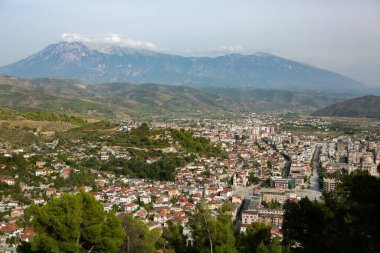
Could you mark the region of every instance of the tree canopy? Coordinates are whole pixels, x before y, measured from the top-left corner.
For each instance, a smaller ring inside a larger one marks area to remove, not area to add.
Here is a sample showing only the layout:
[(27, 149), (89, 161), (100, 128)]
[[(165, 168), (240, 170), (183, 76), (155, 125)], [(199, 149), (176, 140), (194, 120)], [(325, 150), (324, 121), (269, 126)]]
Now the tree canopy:
[(156, 253), (156, 246), (160, 237), (160, 231), (156, 229), (149, 230), (148, 226), (138, 219), (133, 218), (132, 214), (127, 214), (122, 217), (122, 226), (124, 230), (126, 235), (126, 239), (123, 247), (122, 252), (131, 253)]
[(367, 171), (358, 171), (348, 175), (344, 175), (340, 178), (340, 182), (335, 190), (323, 195), (323, 201), (320, 203), (311, 201), (307, 199), (303, 199), (297, 203), (292, 203), (287, 206), (284, 218), (283, 230), (285, 241), (297, 247), (296, 251), (305, 252), (380, 252), (380, 233), (379, 229), (380, 225), (379, 213), (380, 207), (380, 198), (377, 196), (380, 191), (380, 179), (369, 175)]
[(54, 198), (48, 201), (46, 205), (42, 206), (33, 206), (26, 211), (26, 217), (33, 217), (32, 222), (37, 234), (31, 239), (31, 252), (38, 252), (118, 252), (124, 241), (124, 233), (121, 227), (119, 218), (113, 213), (105, 213), (103, 206), (88, 193), (81, 192), (75, 195), (64, 194), (59, 198)]
[(232, 218), (231, 215), (227, 213), (229, 209), (223, 206), (219, 212), (216, 219), (211, 216), (210, 212), (204, 202), (200, 202), (197, 206), (197, 209), (195, 213), (192, 217), (190, 222), (192, 230), (193, 244), (193, 248), (194, 252), (203, 252), (232, 253), (236, 252), (234, 232), (233, 234)]

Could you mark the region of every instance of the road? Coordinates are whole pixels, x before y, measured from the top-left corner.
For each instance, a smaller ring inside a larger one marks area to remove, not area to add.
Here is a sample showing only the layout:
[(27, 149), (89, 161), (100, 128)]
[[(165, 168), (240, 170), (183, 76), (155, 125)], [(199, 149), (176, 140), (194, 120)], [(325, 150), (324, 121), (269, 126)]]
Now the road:
[(319, 156), (321, 147), (317, 146), (316, 149), (315, 153), (314, 151), (313, 164), (312, 173), (310, 181), (311, 182), (310, 189), (311, 190), (317, 191), (321, 191), (320, 187), (319, 186), (319, 179), (318, 170)]
[(237, 195), (242, 196), (243, 199), (247, 197), (252, 196), (253, 193), (256, 188), (260, 186), (256, 185), (252, 185), (250, 186), (234, 186), (233, 189), (234, 195)]
[(322, 193), (319, 191), (317, 191), (309, 189), (299, 189), (301, 190), (296, 190), (296, 193), (297, 197), (302, 198), (306, 197), (310, 199), (311, 200), (317, 200), (317, 201), (321, 199)]

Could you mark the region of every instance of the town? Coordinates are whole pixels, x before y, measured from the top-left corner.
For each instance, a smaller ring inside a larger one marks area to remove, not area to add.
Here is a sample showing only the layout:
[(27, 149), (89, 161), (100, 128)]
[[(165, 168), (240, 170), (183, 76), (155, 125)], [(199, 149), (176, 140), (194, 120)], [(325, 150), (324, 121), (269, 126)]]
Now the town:
[[(271, 225), (271, 235), (282, 239), (282, 225), (284, 213), (284, 204), (298, 201), (304, 197), (318, 201), (322, 193), (332, 191), (339, 181), (339, 175), (351, 173), (356, 170), (366, 170), (371, 175), (379, 177), (380, 157), (380, 142), (346, 135), (334, 136), (330, 131), (331, 123), (319, 118), (310, 118), (290, 120), (278, 115), (265, 115), (251, 113), (235, 120), (187, 119), (166, 120), (161, 122), (140, 123), (136, 122), (116, 122), (97, 136), (78, 136), (67, 134), (63, 136), (37, 130), (34, 134), (47, 140), (27, 147), (18, 146), (10, 147), (4, 145), (0, 152), (0, 219), (0, 252), (16, 252), (16, 247), (23, 241), (28, 242), (35, 232), (32, 226), (24, 219), (24, 210), (31, 205), (44, 205), (49, 199), (60, 196), (64, 193), (75, 194), (81, 191), (87, 192), (100, 201), (107, 212), (112, 210), (118, 214), (129, 213), (141, 220), (151, 229), (163, 229), (169, 222), (182, 225), (191, 244), (191, 228), (187, 226), (197, 204), (203, 200), (212, 214), (216, 215), (218, 209), (225, 204), (230, 205), (236, 229), (242, 233), (254, 222)], [(206, 139), (203, 146), (209, 146), (207, 150), (186, 148), (185, 138)], [(144, 128), (149, 136), (139, 142), (123, 142), (129, 135)], [(305, 125), (313, 126), (319, 132), (300, 133), (285, 129), (284, 125), (296, 128)], [(174, 172), (160, 171), (151, 175), (141, 168), (169, 168), (165, 160), (172, 161)]]

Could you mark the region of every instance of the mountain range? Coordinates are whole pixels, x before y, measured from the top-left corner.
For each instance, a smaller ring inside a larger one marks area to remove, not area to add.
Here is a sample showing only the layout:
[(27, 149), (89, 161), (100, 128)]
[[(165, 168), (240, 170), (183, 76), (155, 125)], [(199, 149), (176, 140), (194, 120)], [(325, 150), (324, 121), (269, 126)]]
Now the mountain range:
[(342, 99), (334, 97), (324, 93), (307, 91), (296, 91), (270, 90), (251, 88), (195, 88), (184, 86), (177, 86), (148, 83), (144, 84), (116, 83), (84, 84), (72, 80), (52, 78), (44, 78), (26, 79), (10, 76), (0, 76), (0, 106), (4, 106), (24, 110), (47, 110), (58, 112), (77, 114), (90, 117), (127, 118), (166, 116), (188, 116), (207, 115), (222, 116), (226, 114), (237, 114), (241, 112), (260, 112), (277, 111), (282, 112), (311, 111)]
[(342, 75), (301, 63), (269, 54), (261, 53), (251, 55), (231, 54), (215, 57), (187, 57), (176, 55), (107, 45), (86, 44), (79, 42), (62, 42), (50, 45), (37, 53), (15, 63), (0, 68), (0, 75), (13, 75), (25, 78), (54, 77), (73, 79), (83, 83), (108, 83), (112, 82), (145, 83), (157, 83), (195, 87), (250, 88), (284, 90), (308, 90), (335, 93), (360, 94), (366, 93), (370, 94), (371, 90), (362, 83)]

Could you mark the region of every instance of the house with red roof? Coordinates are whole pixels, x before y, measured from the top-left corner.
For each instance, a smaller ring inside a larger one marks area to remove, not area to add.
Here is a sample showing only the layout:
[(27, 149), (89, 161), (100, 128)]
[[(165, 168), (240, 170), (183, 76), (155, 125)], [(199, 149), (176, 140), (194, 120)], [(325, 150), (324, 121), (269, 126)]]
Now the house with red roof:
[(14, 185), (15, 183), (15, 179), (13, 178), (0, 175), (0, 182), (5, 183), (8, 185)]
[(35, 235), (35, 231), (34, 231), (33, 227), (30, 226), (25, 228), (21, 235), (21, 240), (26, 241), (24, 242), (29, 242), (30, 238)]
[(17, 208), (15, 209), (10, 213), (10, 217), (14, 218), (17, 217), (22, 217), (24, 214), (24, 210), (21, 208)]
[(178, 188), (168, 188), (167, 190), (168, 194), (170, 197), (179, 195), (179, 191)]
[(133, 203), (129, 203), (128, 205), (127, 203), (125, 210), (128, 212), (132, 212), (136, 210), (137, 210), (138, 206), (137, 204)]
[(41, 197), (36, 197), (38, 198), (33, 199), (33, 202), (37, 205), (42, 204), (46, 201)]
[(183, 207), (184, 210), (187, 211), (194, 211), (196, 206), (195, 204), (189, 203), (185, 203)]
[(136, 217), (136, 216), (141, 218), (144, 219), (145, 219), (148, 213), (146, 210), (142, 209), (140, 210), (137, 212), (136, 212), (134, 216)]
[(9, 237), (16, 237), (20, 234), (22, 230), (15, 224), (9, 224), (0, 228), (0, 233), (4, 233), (5, 234)]

